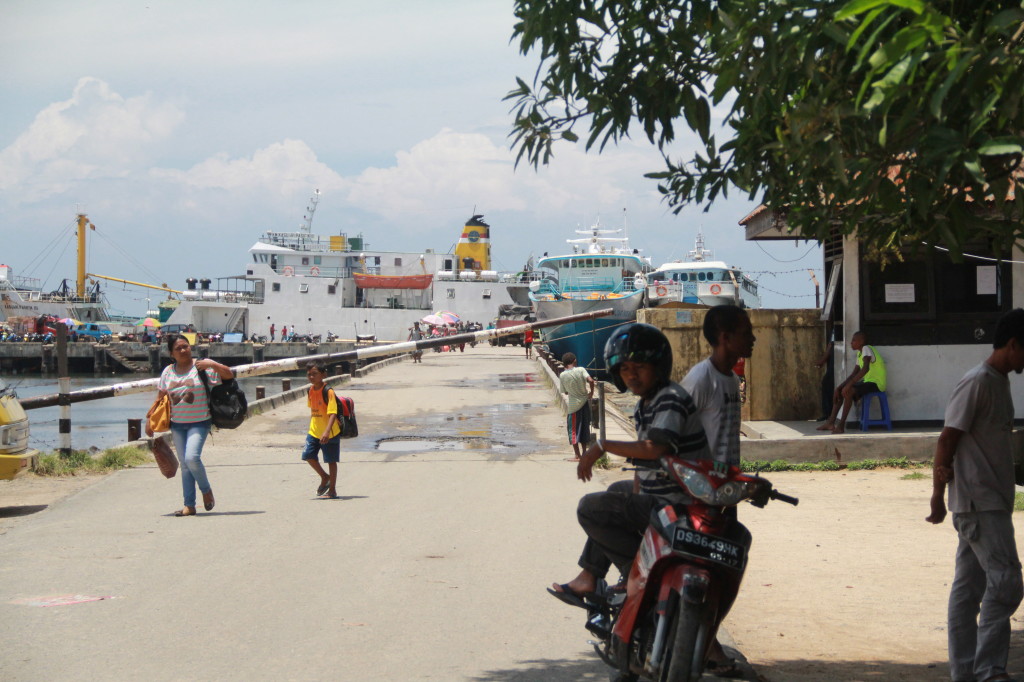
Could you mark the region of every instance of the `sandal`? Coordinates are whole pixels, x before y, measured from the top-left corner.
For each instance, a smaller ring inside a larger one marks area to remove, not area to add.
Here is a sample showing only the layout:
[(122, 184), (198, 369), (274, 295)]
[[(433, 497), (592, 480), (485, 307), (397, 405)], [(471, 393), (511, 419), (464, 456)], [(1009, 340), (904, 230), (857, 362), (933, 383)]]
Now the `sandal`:
[(173, 515), (177, 517), (191, 516), (196, 515), (196, 511), (195, 507), (186, 506), (181, 509), (175, 511)]

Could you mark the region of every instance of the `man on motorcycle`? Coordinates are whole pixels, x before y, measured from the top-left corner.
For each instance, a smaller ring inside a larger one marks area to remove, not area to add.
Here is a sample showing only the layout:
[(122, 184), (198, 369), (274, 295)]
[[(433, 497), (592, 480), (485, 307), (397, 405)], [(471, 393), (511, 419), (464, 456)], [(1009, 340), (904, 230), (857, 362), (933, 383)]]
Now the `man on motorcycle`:
[(652, 512), (667, 504), (690, 502), (690, 498), (670, 480), (658, 463), (659, 458), (669, 453), (685, 455), (687, 459), (709, 459), (710, 452), (696, 406), (683, 388), (671, 380), (672, 352), (668, 340), (660, 330), (650, 325), (633, 323), (620, 327), (613, 332), (605, 347), (606, 366), (619, 392), (629, 391), (640, 397), (634, 412), (637, 441), (598, 441), (586, 450), (577, 467), (577, 477), (583, 481), (590, 481), (594, 464), (606, 452), (628, 458), (637, 466), (633, 482), (623, 481), (612, 485), (607, 491), (585, 495), (578, 504), (577, 517), (588, 537), (579, 561), (581, 572), (569, 583), (553, 585), (548, 591), (570, 605), (584, 606), (583, 598), (593, 592), (613, 562), (623, 577), (627, 576)]

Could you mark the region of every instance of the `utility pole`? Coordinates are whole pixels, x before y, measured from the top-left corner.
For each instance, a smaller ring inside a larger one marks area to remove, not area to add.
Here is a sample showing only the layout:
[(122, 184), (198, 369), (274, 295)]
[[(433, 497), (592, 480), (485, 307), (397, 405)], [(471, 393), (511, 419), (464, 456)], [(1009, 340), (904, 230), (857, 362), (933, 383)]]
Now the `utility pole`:
[(820, 308), (820, 286), (813, 269), (808, 269), (810, 276), (815, 288), (815, 308)]

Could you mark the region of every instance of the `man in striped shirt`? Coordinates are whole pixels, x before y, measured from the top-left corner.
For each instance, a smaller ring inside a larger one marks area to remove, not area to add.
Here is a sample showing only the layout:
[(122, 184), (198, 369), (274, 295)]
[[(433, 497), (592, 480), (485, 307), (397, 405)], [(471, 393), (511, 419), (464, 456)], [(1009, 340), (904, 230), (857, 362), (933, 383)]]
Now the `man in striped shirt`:
[(634, 480), (615, 483), (607, 491), (588, 494), (581, 499), (577, 511), (578, 520), (588, 537), (579, 561), (581, 573), (568, 583), (554, 585), (548, 590), (560, 600), (573, 605), (584, 606), (583, 598), (594, 591), (614, 562), (623, 578), (628, 574), (653, 510), (672, 503), (687, 504), (693, 500), (661, 469), (658, 459), (667, 454), (683, 455), (686, 459), (709, 459), (710, 452), (698, 411), (691, 398), (680, 385), (670, 380), (672, 353), (667, 339), (657, 328), (644, 324), (629, 324), (615, 330), (607, 343), (605, 351), (606, 366), (620, 392), (627, 390), (640, 397), (634, 412), (637, 441), (604, 441), (600, 439), (586, 451), (578, 465), (577, 474), (581, 481), (590, 481), (595, 462), (606, 452), (628, 458), (637, 467)]

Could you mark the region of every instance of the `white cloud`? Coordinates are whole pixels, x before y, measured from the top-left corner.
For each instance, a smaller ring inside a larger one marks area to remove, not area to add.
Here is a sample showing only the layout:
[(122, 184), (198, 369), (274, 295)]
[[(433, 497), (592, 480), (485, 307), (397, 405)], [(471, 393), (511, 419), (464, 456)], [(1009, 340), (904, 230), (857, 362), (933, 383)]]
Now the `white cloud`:
[(96, 78), (85, 77), (79, 80), (70, 99), (52, 104), (39, 112), (29, 127), (6, 148), (0, 151), (0, 191), (9, 192), (19, 200), (30, 202), (66, 189), (81, 181), (123, 177), (146, 166), (152, 159), (154, 146), (170, 136), (184, 118), (184, 113), (173, 103), (156, 101), (150, 94), (126, 98), (112, 91), (108, 84)]

